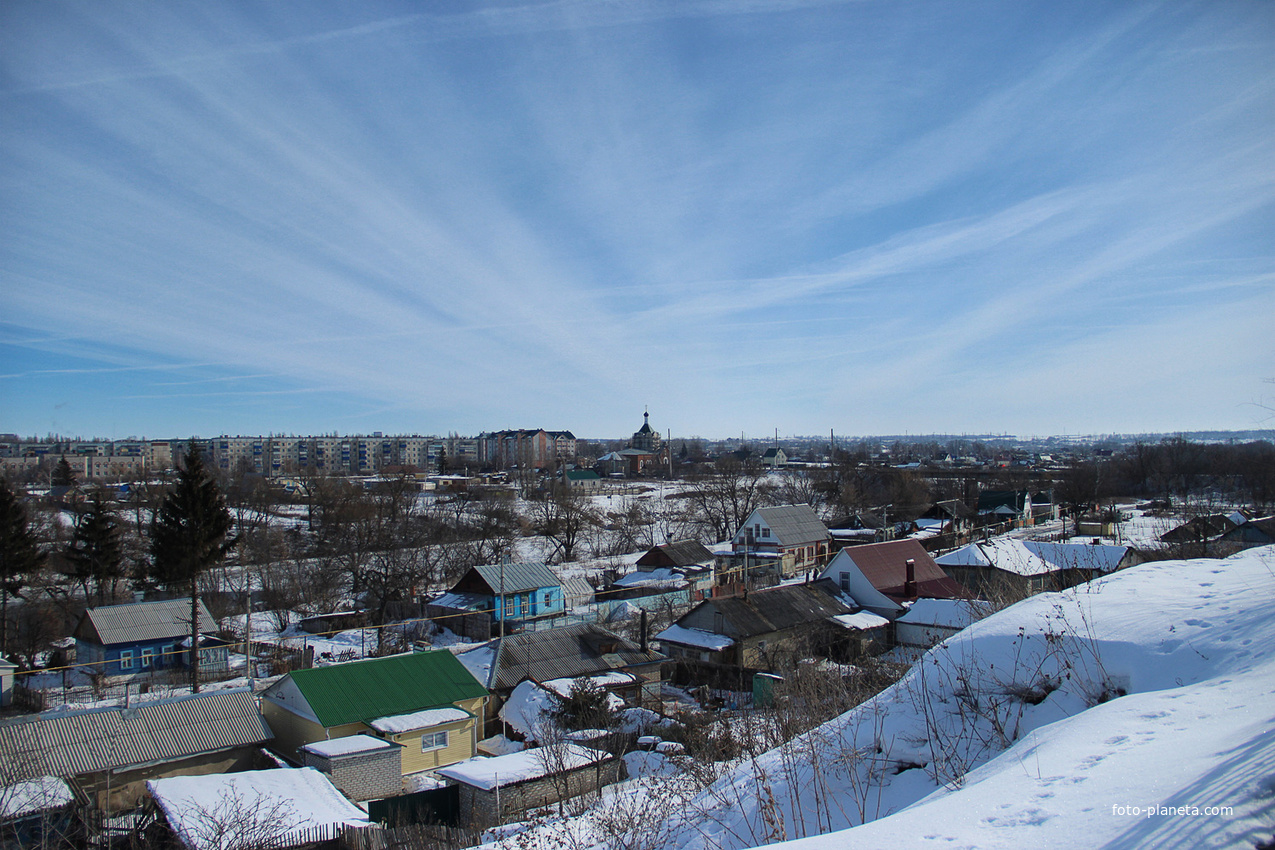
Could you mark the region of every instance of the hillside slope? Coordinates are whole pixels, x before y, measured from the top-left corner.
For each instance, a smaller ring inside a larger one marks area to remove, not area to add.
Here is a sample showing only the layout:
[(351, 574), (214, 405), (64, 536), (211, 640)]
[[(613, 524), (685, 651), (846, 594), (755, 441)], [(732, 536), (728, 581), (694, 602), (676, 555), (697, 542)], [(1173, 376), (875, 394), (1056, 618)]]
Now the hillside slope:
[(929, 653), (905, 679), (876, 698), (783, 747), (743, 764), (691, 800), (664, 846), (733, 849), (790, 840), (793, 847), (1169, 847), (1256, 846), (1275, 837), (1275, 551), (1263, 548), (1228, 559), (1161, 562), (1138, 566), (1069, 592), (1036, 596), (976, 624)]

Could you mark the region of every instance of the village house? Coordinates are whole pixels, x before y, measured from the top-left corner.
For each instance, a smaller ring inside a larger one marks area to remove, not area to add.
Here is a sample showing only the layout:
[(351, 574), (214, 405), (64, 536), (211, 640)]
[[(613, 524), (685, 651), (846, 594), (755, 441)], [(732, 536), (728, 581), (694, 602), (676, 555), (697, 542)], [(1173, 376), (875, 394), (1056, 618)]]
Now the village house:
[(980, 518), (987, 522), (1011, 522), (1030, 526), (1033, 515), (1031, 493), (1027, 490), (1011, 490), (1009, 491), (986, 491), (979, 493), (976, 511)]
[(917, 540), (900, 540), (845, 548), (839, 551), (821, 574), (821, 578), (829, 580), (858, 605), (881, 616), (893, 619), (905, 610), (904, 602), (922, 598), (969, 598), (969, 591), (943, 572)]
[(356, 735), (371, 735), (402, 746), (401, 767), (403, 775), (431, 770), (473, 756), (477, 750), (478, 731), (482, 729), (487, 691), (459, 661), (445, 649), (343, 663), (289, 672), (261, 694), (261, 710), (277, 736), (272, 748), (289, 761), (302, 763), (304, 745)]
[(516, 562), (505, 564), (472, 566), (445, 594), (427, 603), (426, 616), (439, 620), (455, 633), (475, 640), (484, 641), (497, 634), (502, 620), (507, 632), (519, 630), (531, 622), (565, 616), (566, 602), (562, 583), (552, 570), (542, 562)]
[[(131, 675), (187, 665), (191, 631), (191, 604), (189, 598), (96, 607), (85, 610), (74, 631), (77, 662), (93, 673), (109, 675)], [(197, 606), (201, 642), (200, 669), (205, 672), (222, 672), (229, 668), (229, 648), (225, 642), (209, 639), (216, 628), (215, 622), (201, 600)]]
[(548, 630), (523, 632), (492, 641), (488, 645), (460, 652), (456, 656), (492, 694), (489, 710), (489, 735), (499, 732), (498, 710), (517, 685), (526, 680), (538, 682), (606, 675), (605, 689), (621, 698), (628, 705), (653, 708), (660, 706), (661, 666), (668, 658), (645, 645), (627, 640), (595, 623), (577, 623)]
[(935, 599), (923, 598), (911, 603), (906, 612), (894, 621), (895, 634), (894, 639), (896, 646), (920, 652), (940, 643), (980, 619), (992, 613), (992, 607), (985, 602), (967, 599)]
[(1227, 542), (1237, 543), (1246, 548), (1254, 546), (1269, 545), (1275, 542), (1275, 515), (1262, 518), (1251, 519), (1224, 533), (1220, 539)]
[(741, 683), (755, 672), (773, 670), (805, 657), (816, 656), (854, 657), (885, 649), (884, 618), (854, 608), (826, 581), (807, 584), (787, 585), (705, 600), (656, 636), (663, 651), (693, 679), (703, 675), (737, 677)]
[(115, 706), (24, 716), (0, 724), (0, 753), (9, 769), (24, 779), (51, 776), (68, 780), (99, 808), (111, 812), (133, 808), (144, 794), (147, 779), (239, 771), (261, 767), (260, 748), (274, 737), (248, 688), (189, 695), (120, 707)]
[(936, 562), (945, 572), (981, 598), (1015, 600), (1035, 593), (1063, 590), (1136, 563), (1138, 559), (1135, 551), (1129, 547), (1091, 543), (1057, 543), (1019, 540), (1003, 537), (972, 543), (937, 558)]
[(790, 577), (822, 566), (827, 560), (831, 546), (831, 534), (810, 506), (802, 504), (760, 508), (753, 511), (731, 539), (732, 549), (724, 583), (737, 584), (756, 564), (774, 565), (764, 567), (782, 577)]
[(703, 598), (711, 592), (714, 584), (713, 567), (716, 556), (696, 540), (683, 540), (658, 545), (651, 548), (636, 561), (634, 572), (618, 576), (611, 574), (610, 584), (597, 594), (597, 601), (603, 603), (660, 595), (675, 591), (688, 591), (687, 600)]

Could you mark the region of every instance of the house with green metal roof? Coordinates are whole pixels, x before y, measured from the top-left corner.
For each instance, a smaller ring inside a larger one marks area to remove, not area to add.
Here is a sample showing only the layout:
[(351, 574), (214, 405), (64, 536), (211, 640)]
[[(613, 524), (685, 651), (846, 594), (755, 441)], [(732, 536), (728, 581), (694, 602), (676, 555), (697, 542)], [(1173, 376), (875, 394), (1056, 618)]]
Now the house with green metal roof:
[(308, 744), (362, 734), (384, 739), (402, 747), (402, 770), (405, 775), (434, 769), (475, 756), (488, 691), (448, 650), (434, 650), (292, 671), (261, 694), (261, 709), (276, 734), (275, 749), (288, 760), (301, 763), (300, 748)]

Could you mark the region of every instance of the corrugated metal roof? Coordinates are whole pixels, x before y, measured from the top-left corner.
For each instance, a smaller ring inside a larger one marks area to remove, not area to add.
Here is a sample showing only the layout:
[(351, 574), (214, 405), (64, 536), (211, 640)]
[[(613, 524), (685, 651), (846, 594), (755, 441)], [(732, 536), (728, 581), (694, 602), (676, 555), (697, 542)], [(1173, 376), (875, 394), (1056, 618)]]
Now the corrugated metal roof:
[[(543, 588), (560, 586), (559, 579), (548, 566), (541, 562), (517, 562), (503, 565), (503, 593), (517, 593), (536, 590)], [(500, 593), (502, 586), (502, 565), (480, 565), (473, 568), (494, 593)]]
[(322, 725), (328, 727), (411, 713), (425, 709), (450, 705), (457, 701), (487, 696), (487, 691), (450, 651), (436, 650), (352, 662), (296, 671), (288, 674)]
[[(99, 607), (86, 610), (84, 615), (86, 623), (97, 636), (100, 643), (110, 645), (179, 638), (190, 634), (190, 599), (175, 599)], [(198, 606), (201, 633), (214, 631), (217, 626), (201, 600)]]
[(541, 682), (563, 678), (575, 678), (625, 667), (656, 663), (666, 659), (662, 654), (651, 651), (643, 652), (638, 645), (592, 623), (579, 623), (550, 630), (523, 633), (506, 637), (499, 643), (493, 666), (492, 690), (510, 689), (528, 678)]
[(113, 707), (26, 717), (0, 725), (0, 750), (17, 761), (20, 772), (66, 777), (175, 760), (237, 747), (262, 744), (274, 738), (248, 688), (173, 698), (124, 708)]
[(786, 505), (773, 507), (760, 508), (756, 512), (783, 546), (801, 545), (829, 539), (830, 535), (827, 528), (809, 505)]

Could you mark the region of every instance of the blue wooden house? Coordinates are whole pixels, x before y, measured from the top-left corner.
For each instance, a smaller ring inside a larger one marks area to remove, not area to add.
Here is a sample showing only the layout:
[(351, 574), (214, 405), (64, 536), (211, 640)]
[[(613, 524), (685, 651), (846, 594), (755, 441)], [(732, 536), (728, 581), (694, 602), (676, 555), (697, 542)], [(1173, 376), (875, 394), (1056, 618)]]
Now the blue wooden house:
[[(189, 598), (97, 607), (86, 610), (75, 629), (77, 662), (93, 671), (109, 675), (130, 675), (187, 666), (190, 636), (191, 605)], [(199, 631), (201, 635), (200, 666), (202, 671), (217, 672), (228, 670), (229, 652), (224, 642), (201, 639), (216, 630), (215, 622), (201, 600), (198, 604)]]
[(564, 616), (566, 612), (565, 594), (561, 582), (548, 566), (540, 562), (521, 562), (501, 565), (481, 565), (470, 568), (448, 592), (428, 604), (427, 613), (458, 633), (485, 640), (503, 619), (508, 629), (517, 630), (530, 622)]

